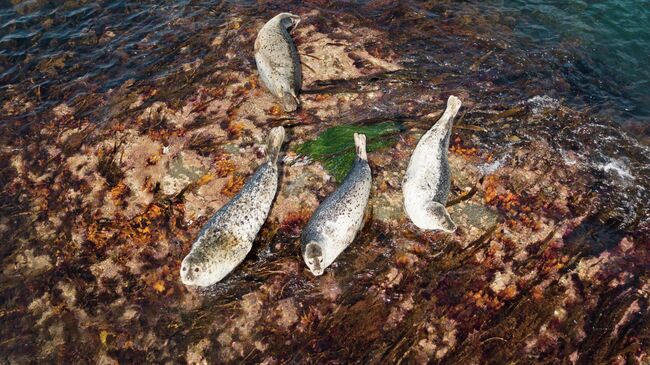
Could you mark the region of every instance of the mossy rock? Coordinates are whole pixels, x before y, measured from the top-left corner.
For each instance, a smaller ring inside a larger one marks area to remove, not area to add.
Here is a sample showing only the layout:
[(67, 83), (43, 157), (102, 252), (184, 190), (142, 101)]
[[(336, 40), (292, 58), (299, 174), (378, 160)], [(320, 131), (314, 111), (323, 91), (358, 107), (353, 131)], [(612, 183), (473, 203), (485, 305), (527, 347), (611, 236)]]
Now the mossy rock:
[(400, 123), (394, 122), (385, 122), (367, 126), (351, 125), (343, 125), (330, 128), (321, 133), (315, 140), (308, 141), (299, 146), (296, 150), (298, 153), (309, 156), (313, 159), (320, 162), (333, 177), (338, 181), (342, 181), (350, 169), (354, 161), (355, 155), (355, 149), (353, 137), (354, 133), (365, 134), (367, 139), (367, 152), (372, 152), (384, 148), (393, 146), (397, 142), (399, 133), (402, 129)]

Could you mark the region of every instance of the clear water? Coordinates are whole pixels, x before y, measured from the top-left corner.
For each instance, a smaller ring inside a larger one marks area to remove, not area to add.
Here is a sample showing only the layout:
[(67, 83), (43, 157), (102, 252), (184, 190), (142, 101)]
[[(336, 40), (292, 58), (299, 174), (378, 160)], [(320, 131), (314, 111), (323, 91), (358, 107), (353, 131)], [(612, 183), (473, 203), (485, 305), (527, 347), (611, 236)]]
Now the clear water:
[(500, 22), (511, 27), (515, 36), (515, 42), (512, 46), (522, 48), (547, 60), (549, 74), (558, 73), (566, 78), (573, 101), (592, 106), (598, 110), (609, 114), (620, 121), (650, 121), (650, 1), (641, 0), (573, 1), (538, 0), (526, 1), (488, 1), (476, 5), (502, 15)]

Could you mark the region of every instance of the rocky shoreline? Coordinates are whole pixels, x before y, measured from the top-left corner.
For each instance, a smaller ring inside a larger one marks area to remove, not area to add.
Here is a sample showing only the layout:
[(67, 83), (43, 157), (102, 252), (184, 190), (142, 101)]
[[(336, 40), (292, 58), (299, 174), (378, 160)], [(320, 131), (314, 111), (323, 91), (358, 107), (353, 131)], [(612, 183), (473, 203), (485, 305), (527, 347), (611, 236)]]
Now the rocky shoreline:
[[(206, 55), (178, 66), (178, 74), (158, 83), (129, 81), (102, 95), (91, 96), (81, 107), (60, 103), (28, 124), (21, 120), (2, 124), (0, 218), (1, 295), (0, 360), (10, 363), (44, 362), (105, 363), (443, 363), (647, 363), (650, 337), (648, 307), (650, 225), (648, 215), (650, 154), (616, 126), (564, 106), (561, 101), (542, 96), (505, 103), (464, 86), (410, 67), (382, 31), (348, 19), (331, 20), (318, 10), (299, 12), (304, 19), (295, 34), (304, 67), (304, 89), (301, 112), (287, 115), (259, 83), (250, 60), (240, 55), (249, 49), (263, 20), (232, 17), (212, 35), (200, 34), (188, 44), (190, 55), (199, 47), (211, 47)], [(391, 142), (369, 153), (373, 184), (366, 225), (360, 236), (323, 277), (312, 277), (299, 257), (299, 233), (320, 200), (337, 186), (335, 175), (312, 157), (298, 153), (299, 147), (338, 125), (371, 126), (388, 121), (399, 125)], [(206, 219), (233, 196), (264, 157), (263, 138), (270, 127), (283, 124), (288, 131), (278, 195), (269, 217), (246, 261), (221, 283), (202, 291), (185, 288), (179, 280), (179, 264)], [(459, 228), (455, 234), (424, 233), (409, 224), (401, 210), (401, 177), (416, 141), (444, 109), (445, 95), (458, 94), (464, 103), (453, 133), (450, 154), (453, 183), (449, 209)], [(85, 115), (83, 106), (98, 98), (104, 113)], [(30, 107), (14, 102), (3, 106), (5, 113)], [(472, 60), (479, 70), (483, 61)]]

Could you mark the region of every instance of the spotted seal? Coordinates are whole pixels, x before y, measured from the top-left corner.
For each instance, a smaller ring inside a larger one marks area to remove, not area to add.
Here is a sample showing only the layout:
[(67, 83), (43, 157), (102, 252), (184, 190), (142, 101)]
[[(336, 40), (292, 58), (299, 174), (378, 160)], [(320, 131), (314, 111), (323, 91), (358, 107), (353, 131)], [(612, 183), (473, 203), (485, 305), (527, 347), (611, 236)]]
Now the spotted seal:
[(448, 161), (448, 150), (453, 120), (461, 106), (461, 100), (454, 96), (450, 96), (447, 102), (446, 110), (436, 124), (421, 137), (410, 159), (403, 182), (403, 189), (404, 205), (406, 213), (410, 219), (418, 228), (426, 230), (442, 230), (446, 232), (454, 232), (457, 227), (446, 210), (445, 206), (450, 191), (451, 177)]
[(368, 202), (372, 181), (371, 170), (367, 160), (366, 149), (366, 137), (355, 133), (354, 138), (356, 150), (356, 158), (351, 169), (337, 190), (325, 199), (319, 206), (304, 229), (301, 239), (301, 249), (303, 258), (310, 271), (317, 276), (322, 275), (324, 271), (353, 240), (362, 225), (364, 212)]
[(280, 13), (266, 23), (258, 33), (254, 46), (256, 64), (261, 79), (264, 84), (275, 97), (279, 98), (285, 111), (290, 112), (294, 111), (298, 108), (299, 102), (297, 95), (301, 87), (302, 79), (300, 59), (295, 44), (287, 29), (296, 27), (300, 21), (300, 17), (290, 13)]
[(267, 217), (276, 193), (278, 182), (278, 168), (277, 163), (279, 152), (285, 136), (284, 127), (277, 127), (271, 130), (267, 143), (267, 161), (260, 166), (246, 183), (238, 194), (219, 210), (205, 225), (200, 232), (189, 253), (182, 261), (180, 274), (182, 282), (186, 285), (209, 286), (221, 280), (237, 266), (242, 262), (252, 247), (252, 243)]

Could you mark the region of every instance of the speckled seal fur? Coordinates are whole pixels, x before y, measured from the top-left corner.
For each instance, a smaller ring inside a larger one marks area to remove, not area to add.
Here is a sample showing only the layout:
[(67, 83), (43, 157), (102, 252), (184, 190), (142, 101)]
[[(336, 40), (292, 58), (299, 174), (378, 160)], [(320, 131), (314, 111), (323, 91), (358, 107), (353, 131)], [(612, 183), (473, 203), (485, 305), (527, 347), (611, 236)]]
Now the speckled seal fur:
[(364, 213), (368, 202), (372, 181), (371, 170), (367, 160), (366, 151), (366, 136), (355, 134), (354, 137), (357, 155), (352, 168), (337, 190), (329, 196), (320, 204), (303, 231), (301, 249), (303, 258), (309, 269), (316, 276), (322, 275), (324, 271), (354, 239), (357, 233), (362, 226)]
[(206, 224), (202, 229), (188, 254), (182, 262), (180, 275), (182, 281), (185, 285), (208, 286), (220, 281), (238, 265), (242, 262), (252, 247), (252, 243), (267, 217), (275, 197), (278, 183), (278, 169), (277, 164), (278, 156), (285, 134), (283, 127), (277, 127), (271, 130), (267, 144), (267, 161), (259, 167), (237, 195), (219, 210)]
[(279, 98), (285, 111), (290, 112), (295, 111), (298, 107), (299, 101), (297, 96), (302, 84), (302, 79), (300, 59), (296, 47), (288, 29), (296, 27), (300, 21), (300, 17), (290, 13), (280, 13), (265, 24), (258, 33), (254, 46), (256, 63), (260, 78), (264, 84), (275, 97)]
[(418, 228), (426, 230), (442, 230), (448, 232), (454, 232), (457, 228), (445, 208), (451, 186), (451, 176), (448, 161), (448, 150), (453, 121), (461, 106), (460, 99), (451, 95), (448, 100), (446, 109), (442, 116), (434, 126), (421, 137), (411, 157), (403, 182), (403, 189), (404, 205), (406, 213), (411, 220)]

